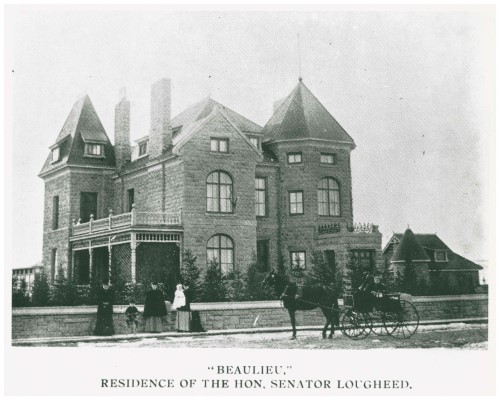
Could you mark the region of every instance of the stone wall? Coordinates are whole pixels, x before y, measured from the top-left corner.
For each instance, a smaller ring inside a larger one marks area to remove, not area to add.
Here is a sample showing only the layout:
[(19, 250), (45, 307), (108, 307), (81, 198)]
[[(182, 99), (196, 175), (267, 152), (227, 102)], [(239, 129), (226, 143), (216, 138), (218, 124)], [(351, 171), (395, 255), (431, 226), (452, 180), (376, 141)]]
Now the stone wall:
[[(96, 306), (72, 307), (18, 308), (13, 310), (12, 323), (12, 339), (36, 337), (56, 337), (85, 336), (92, 335), (95, 324), (96, 314)], [(225, 329), (238, 329), (276, 327), (290, 327), (288, 312), (283, 309), (278, 301), (257, 302), (211, 303), (192, 303), (192, 309), (198, 312), (203, 329), (207, 331)], [(488, 295), (467, 295), (465, 296), (417, 297), (412, 300), (419, 312), (421, 322), (428, 321), (484, 318), (488, 318)], [(325, 322), (324, 318), (319, 310), (297, 312), (297, 326), (322, 326)], [(123, 334), (128, 333), (124, 312), (127, 306), (114, 306), (114, 325), (116, 334)], [(175, 331), (175, 312), (170, 312), (164, 323), (164, 331)], [(143, 325), (142, 320), (138, 331), (143, 332)], [(141, 312), (143, 306), (138, 306)]]

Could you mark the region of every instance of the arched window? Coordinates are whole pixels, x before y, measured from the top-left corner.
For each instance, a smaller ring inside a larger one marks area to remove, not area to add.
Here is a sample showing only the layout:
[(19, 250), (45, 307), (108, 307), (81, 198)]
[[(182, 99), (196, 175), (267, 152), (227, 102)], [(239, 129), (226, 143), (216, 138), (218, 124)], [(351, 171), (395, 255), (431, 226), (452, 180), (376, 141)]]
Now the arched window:
[(340, 216), (340, 193), (338, 183), (332, 178), (322, 178), (318, 186), (318, 211), (319, 215), (326, 216)]
[(213, 236), (208, 240), (207, 245), (207, 264), (211, 261), (217, 261), (220, 267), (222, 275), (226, 275), (233, 271), (234, 265), (234, 246), (232, 240), (228, 235), (218, 234)]
[(233, 209), (232, 200), (232, 194), (233, 190), (231, 177), (227, 174), (221, 171), (215, 171), (208, 175), (206, 183), (207, 197), (207, 212), (232, 213)]

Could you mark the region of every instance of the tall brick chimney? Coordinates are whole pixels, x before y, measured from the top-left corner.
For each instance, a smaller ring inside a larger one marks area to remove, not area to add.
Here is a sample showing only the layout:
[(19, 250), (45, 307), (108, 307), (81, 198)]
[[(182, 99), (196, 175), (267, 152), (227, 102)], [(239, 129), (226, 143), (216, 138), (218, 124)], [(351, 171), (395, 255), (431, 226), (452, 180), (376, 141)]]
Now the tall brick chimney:
[(170, 126), (171, 108), (171, 80), (167, 78), (164, 78), (152, 84), (151, 95), (151, 129), (149, 138), (148, 149), (150, 158), (159, 157), (172, 143), (172, 131)]
[(126, 98), (126, 89), (122, 88), (119, 93), (120, 99), (119, 103), (115, 107), (115, 117), (114, 142), (116, 167), (119, 170), (131, 160), (130, 131), (130, 103)]

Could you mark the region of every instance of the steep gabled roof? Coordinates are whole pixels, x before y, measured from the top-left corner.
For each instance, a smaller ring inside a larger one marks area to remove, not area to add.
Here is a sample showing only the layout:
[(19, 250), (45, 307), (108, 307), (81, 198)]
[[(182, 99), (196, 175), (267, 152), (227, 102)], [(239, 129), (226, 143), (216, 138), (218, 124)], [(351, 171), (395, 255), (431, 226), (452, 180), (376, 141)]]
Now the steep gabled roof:
[[(75, 165), (115, 167), (114, 149), (109, 139), (93, 105), (88, 95), (86, 95), (78, 100), (72, 108), (58, 136), (56, 142), (51, 148), (59, 145), (60, 151), (60, 160), (52, 164), (50, 152), (39, 175), (41, 175), (68, 164)], [(100, 143), (104, 145), (105, 158), (94, 158), (84, 157), (84, 142)]]
[(237, 134), (246, 142), (249, 147), (255, 154), (258, 161), (262, 161), (262, 154), (249, 140), (245, 133), (241, 131), (237, 125), (228, 114), (224, 108), (225, 107), (215, 106), (210, 113), (210, 114), (201, 119), (195, 121), (186, 125), (177, 136), (173, 137), (173, 146), (172, 153), (178, 155), (179, 155), (180, 149), (208, 123), (215, 117), (220, 116), (224, 119), (231, 125), (235, 132)]
[(391, 259), (391, 262), (421, 261), (431, 261), (428, 255), (422, 246), (418, 242), (415, 236), (412, 231), (408, 228), (403, 235), (400, 242), (396, 248), (394, 253)]
[(257, 134), (261, 132), (262, 127), (214, 100), (208, 97), (189, 107), (172, 119), (171, 124), (175, 134), (176, 130), (180, 132), (177, 128), (188, 125), (192, 123), (203, 119), (210, 115), (214, 109), (214, 108), (219, 107), (224, 111), (241, 132), (246, 133)]
[(450, 254), (448, 255), (449, 259), (449, 261), (445, 267), (444, 269), (448, 269), (469, 270), (481, 270), (484, 268), (483, 267), (455, 253), (451, 253), (451, 256)]
[(317, 139), (328, 140), (346, 143), (354, 147), (355, 145), (354, 141), (350, 136), (320, 102), (310, 91), (300, 79), (298, 84), (290, 94), (281, 104), (271, 118), (263, 128), (262, 133), (265, 137), (264, 141), (271, 141), (297, 139)]

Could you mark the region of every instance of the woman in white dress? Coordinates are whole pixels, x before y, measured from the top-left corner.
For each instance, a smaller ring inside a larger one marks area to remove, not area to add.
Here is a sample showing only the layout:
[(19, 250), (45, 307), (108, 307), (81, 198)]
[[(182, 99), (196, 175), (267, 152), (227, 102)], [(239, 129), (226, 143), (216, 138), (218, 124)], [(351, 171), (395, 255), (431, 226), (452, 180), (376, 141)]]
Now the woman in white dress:
[(177, 311), (180, 307), (184, 307), (186, 304), (186, 300), (184, 292), (183, 285), (179, 283), (180, 284), (177, 284), (173, 303), (172, 308)]

